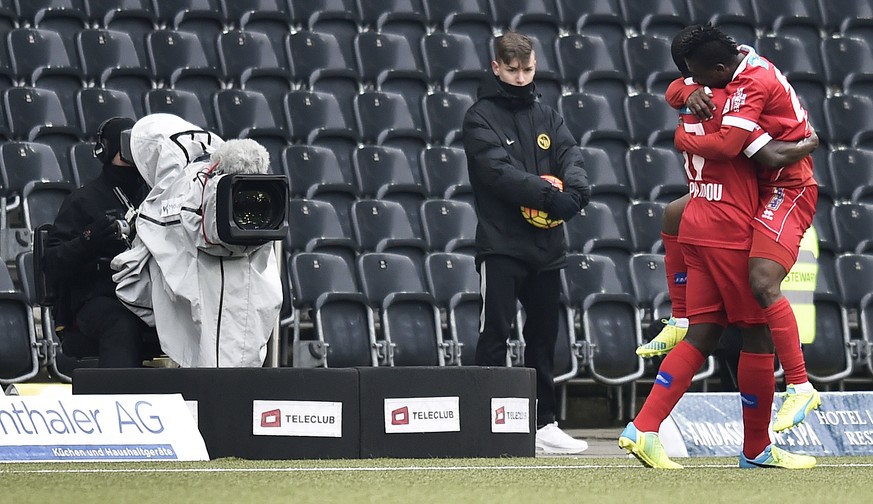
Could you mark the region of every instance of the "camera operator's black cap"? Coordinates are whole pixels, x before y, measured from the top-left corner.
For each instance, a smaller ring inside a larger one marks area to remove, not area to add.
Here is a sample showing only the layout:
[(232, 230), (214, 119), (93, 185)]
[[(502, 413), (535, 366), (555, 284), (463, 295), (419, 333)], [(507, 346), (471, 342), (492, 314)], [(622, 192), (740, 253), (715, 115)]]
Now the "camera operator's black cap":
[(136, 120), (125, 117), (112, 117), (102, 122), (98, 128), (96, 134), (96, 143), (94, 149), (95, 156), (104, 164), (110, 163), (120, 149), (120, 135), (122, 131), (132, 128)]

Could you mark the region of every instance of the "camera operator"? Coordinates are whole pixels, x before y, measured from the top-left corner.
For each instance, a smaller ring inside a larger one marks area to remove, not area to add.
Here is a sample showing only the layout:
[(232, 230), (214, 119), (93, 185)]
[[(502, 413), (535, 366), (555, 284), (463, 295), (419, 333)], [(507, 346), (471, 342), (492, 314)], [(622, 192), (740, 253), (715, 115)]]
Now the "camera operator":
[[(263, 365), (271, 332), (277, 321), (283, 297), (276, 255), (271, 242), (284, 236), (286, 228), (265, 229), (272, 223), (287, 224), (287, 178), (269, 175), (269, 154), (263, 146), (247, 138), (227, 141), (172, 114), (151, 114), (140, 119), (122, 137), (122, 157), (135, 165), (151, 189), (138, 211), (136, 236), (131, 249), (117, 256), (112, 263), (117, 296), (128, 308), (157, 329), (162, 350), (181, 367), (254, 367)], [(235, 180), (255, 181), (244, 190), (233, 191)]]
[(110, 263), (114, 256), (128, 248), (128, 236), (122, 233), (124, 218), (132, 219), (134, 209), (142, 202), (149, 189), (135, 168), (120, 159), (120, 133), (134, 124), (134, 120), (116, 116), (103, 122), (98, 129), (94, 154), (103, 164), (100, 176), (76, 190), (64, 200), (47, 239), (43, 262), (48, 281), (56, 286), (58, 297), (53, 312), (64, 354), (74, 357), (98, 357), (100, 367), (141, 367), (144, 359), (144, 339), (154, 335), (147, 325), (121, 303), (116, 296)]

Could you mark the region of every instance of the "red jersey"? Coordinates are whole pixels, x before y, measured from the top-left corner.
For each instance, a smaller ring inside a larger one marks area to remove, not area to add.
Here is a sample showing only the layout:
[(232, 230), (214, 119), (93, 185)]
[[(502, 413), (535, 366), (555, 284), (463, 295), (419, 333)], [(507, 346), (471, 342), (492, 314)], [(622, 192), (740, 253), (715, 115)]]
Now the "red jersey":
[[(779, 69), (765, 58), (757, 54), (750, 46), (740, 46), (741, 51), (745, 52), (745, 56), (725, 89), (730, 96), (723, 109), (723, 125), (736, 127), (751, 131), (758, 125), (776, 139), (782, 141), (795, 142), (809, 136), (811, 132), (807, 111), (802, 107), (794, 90)], [(778, 169), (761, 169), (758, 174), (760, 187), (799, 187), (816, 184), (813, 175), (813, 167), (811, 155), (798, 162)]]
[[(758, 184), (755, 173), (755, 164), (747, 157), (741, 156), (728, 160), (718, 160), (706, 159), (699, 155), (682, 152), (685, 163), (685, 171), (692, 197), (684, 210), (680, 227), (679, 242), (711, 247), (748, 250), (751, 246), (751, 223), (758, 205)], [(719, 131), (722, 120), (722, 108), (728, 96), (724, 89), (712, 90), (712, 99), (717, 108), (713, 113), (714, 117), (710, 121), (701, 122), (683, 106), (680, 110), (683, 121), (682, 127), (686, 133), (697, 135), (711, 134)], [(754, 128), (744, 146), (744, 155), (751, 156), (771, 139), (761, 128)], [(668, 99), (674, 107), (680, 104), (668, 95)], [(689, 80), (688, 84), (697, 86)]]

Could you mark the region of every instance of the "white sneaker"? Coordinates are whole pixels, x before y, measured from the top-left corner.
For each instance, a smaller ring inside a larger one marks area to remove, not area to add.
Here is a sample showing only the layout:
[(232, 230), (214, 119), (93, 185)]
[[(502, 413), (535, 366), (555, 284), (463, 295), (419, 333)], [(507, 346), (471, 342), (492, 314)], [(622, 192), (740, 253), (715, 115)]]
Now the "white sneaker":
[(576, 454), (584, 452), (588, 447), (587, 441), (573, 438), (567, 434), (558, 427), (557, 422), (546, 425), (536, 431), (536, 441), (535, 445), (537, 453), (552, 454)]

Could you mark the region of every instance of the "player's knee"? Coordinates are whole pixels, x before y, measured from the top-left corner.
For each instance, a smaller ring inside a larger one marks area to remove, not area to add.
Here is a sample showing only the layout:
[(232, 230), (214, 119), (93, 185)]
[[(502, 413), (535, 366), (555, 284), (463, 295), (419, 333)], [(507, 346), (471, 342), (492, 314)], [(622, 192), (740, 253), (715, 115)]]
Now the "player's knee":
[(752, 292), (759, 305), (765, 308), (776, 302), (781, 296), (781, 281), (766, 272), (759, 269), (750, 269), (749, 281)]

